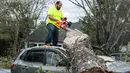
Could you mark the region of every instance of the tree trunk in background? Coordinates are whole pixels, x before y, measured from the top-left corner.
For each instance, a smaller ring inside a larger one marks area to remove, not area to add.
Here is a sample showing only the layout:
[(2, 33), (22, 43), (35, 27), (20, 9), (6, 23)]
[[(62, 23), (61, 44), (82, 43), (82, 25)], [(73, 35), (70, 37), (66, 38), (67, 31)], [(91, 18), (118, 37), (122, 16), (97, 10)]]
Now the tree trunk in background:
[[(126, 34), (129, 33), (130, 29), (129, 30), (130, 22), (130, 0), (68, 0), (71, 2), (75, 5), (82, 9), (85, 13), (85, 14), (84, 18), (81, 18), (81, 22), (82, 22), (84, 26), (83, 27), (84, 32), (85, 32), (91, 36), (92, 40), (92, 45), (99, 47), (97, 51), (107, 51), (107, 53), (108, 55), (112, 53), (119, 52), (121, 48), (119, 48), (123, 45), (121, 44), (126, 45), (125, 40), (125, 38), (124, 40)], [(126, 40), (127, 42), (129, 41), (127, 40)]]
[(64, 41), (63, 47), (67, 49), (69, 55), (72, 59), (71, 60), (72, 67), (73, 69), (73, 73), (80, 73), (87, 70), (92, 68), (95, 67), (99, 67), (104, 70), (105, 70), (107, 69), (105, 64), (104, 60), (96, 56), (92, 49), (90, 42), (89, 36), (88, 35), (81, 32), (77, 30), (72, 30), (71, 32), (67, 32), (67, 36)]

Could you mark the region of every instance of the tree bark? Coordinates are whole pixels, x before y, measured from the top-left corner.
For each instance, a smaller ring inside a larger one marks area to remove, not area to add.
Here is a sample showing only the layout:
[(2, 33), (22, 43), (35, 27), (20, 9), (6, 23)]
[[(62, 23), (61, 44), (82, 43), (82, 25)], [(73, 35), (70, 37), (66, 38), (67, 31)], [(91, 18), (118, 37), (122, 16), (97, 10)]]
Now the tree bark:
[(105, 70), (107, 69), (105, 64), (104, 60), (96, 56), (92, 49), (91, 42), (90, 44), (90, 39), (88, 35), (81, 32), (77, 30), (72, 30), (71, 32), (67, 32), (67, 36), (64, 41), (63, 47), (67, 49), (68, 53), (71, 58), (71, 63), (73, 71), (73, 73), (80, 73), (88, 70), (94, 67), (98, 67), (104, 70)]

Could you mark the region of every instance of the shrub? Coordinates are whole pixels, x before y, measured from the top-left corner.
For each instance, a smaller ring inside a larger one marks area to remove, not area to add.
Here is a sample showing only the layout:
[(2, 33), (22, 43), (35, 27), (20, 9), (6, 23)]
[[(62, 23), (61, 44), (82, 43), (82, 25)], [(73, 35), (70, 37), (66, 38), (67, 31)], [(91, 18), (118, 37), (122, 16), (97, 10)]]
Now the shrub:
[(2, 68), (9, 69), (11, 64), (11, 60), (6, 57), (0, 57), (0, 68)]

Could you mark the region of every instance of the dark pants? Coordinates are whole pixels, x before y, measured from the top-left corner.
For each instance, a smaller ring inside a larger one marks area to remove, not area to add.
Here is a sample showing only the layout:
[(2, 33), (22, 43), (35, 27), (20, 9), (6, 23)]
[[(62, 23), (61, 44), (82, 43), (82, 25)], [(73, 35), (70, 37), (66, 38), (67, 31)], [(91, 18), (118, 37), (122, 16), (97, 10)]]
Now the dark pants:
[(47, 23), (48, 34), (46, 39), (45, 44), (50, 44), (52, 40), (53, 46), (57, 46), (58, 41), (58, 37), (59, 29), (55, 26), (53, 24), (49, 23), (48, 25)]

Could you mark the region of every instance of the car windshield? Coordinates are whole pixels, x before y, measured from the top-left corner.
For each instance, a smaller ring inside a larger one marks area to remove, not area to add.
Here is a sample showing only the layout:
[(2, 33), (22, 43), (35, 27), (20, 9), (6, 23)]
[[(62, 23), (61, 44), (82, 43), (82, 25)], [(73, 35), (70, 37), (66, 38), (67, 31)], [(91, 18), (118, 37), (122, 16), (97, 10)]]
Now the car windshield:
[(24, 52), (20, 57), (20, 59), (25, 60), (23, 61), (35, 62), (39, 62), (43, 63), (44, 59), (43, 61), (44, 55), (44, 50), (28, 50)]
[(66, 50), (65, 51), (61, 49), (57, 48), (55, 48), (61, 51), (66, 57), (69, 57)]

